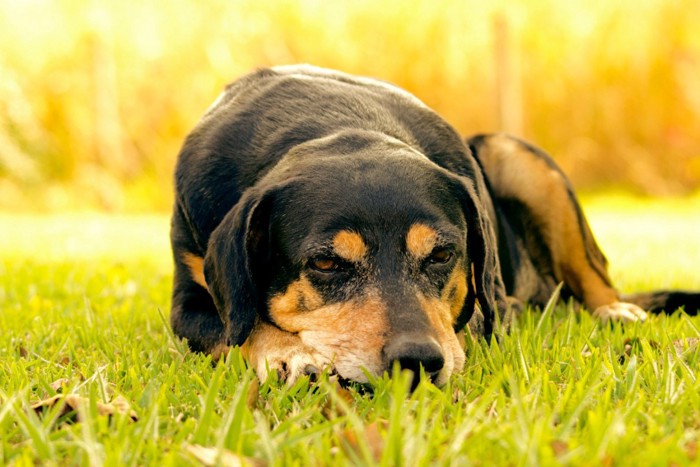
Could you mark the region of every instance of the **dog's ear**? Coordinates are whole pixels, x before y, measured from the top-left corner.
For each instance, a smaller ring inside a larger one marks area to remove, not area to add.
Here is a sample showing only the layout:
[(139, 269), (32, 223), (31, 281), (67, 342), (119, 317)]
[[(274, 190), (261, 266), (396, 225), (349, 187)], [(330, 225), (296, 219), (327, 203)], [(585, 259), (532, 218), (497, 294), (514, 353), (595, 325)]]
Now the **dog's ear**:
[(458, 182), (459, 197), (467, 224), (467, 246), (469, 286), (467, 298), (460, 314), (456, 319), (454, 327), (455, 331), (462, 330), (472, 317), (477, 299), (484, 319), (483, 326), (484, 336), (489, 339), (492, 333), (496, 314), (503, 318), (506, 311), (506, 292), (501, 273), (497, 247), (495, 228), (489, 215), (492, 210), (485, 204), (490, 202), (483, 182), (474, 179), (475, 175), (468, 177), (457, 176)]
[(228, 345), (242, 345), (249, 335), (254, 325), (256, 318), (264, 306), (254, 275), (268, 256), (269, 221), (275, 190), (250, 189), (244, 194), (236, 205), (229, 211), (210, 237), (204, 263), (205, 278), (209, 291), (225, 326), (226, 337)]

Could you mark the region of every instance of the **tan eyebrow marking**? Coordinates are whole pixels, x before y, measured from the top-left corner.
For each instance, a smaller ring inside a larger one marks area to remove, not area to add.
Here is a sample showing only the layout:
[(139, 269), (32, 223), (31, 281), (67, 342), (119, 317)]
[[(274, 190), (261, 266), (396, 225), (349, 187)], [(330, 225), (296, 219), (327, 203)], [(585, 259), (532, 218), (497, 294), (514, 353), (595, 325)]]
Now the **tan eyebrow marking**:
[(346, 260), (353, 262), (359, 262), (364, 258), (367, 253), (367, 247), (361, 235), (352, 231), (344, 230), (337, 233), (333, 239), (333, 247), (336, 254)]
[(426, 257), (432, 252), (436, 244), (438, 234), (436, 230), (424, 224), (418, 223), (410, 227), (406, 237), (406, 245), (409, 253), (419, 259)]

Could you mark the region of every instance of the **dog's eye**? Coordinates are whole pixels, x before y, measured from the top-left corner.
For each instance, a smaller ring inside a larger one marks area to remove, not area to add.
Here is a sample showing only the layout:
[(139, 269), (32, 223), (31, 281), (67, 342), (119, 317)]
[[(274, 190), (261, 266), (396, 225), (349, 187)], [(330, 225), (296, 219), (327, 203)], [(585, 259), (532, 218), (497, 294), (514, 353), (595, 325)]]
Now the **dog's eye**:
[(340, 263), (333, 258), (325, 257), (318, 257), (310, 260), (308, 264), (310, 268), (317, 271), (326, 273), (336, 271), (340, 268)]
[(449, 263), (452, 259), (454, 255), (453, 251), (447, 248), (436, 248), (430, 255), (427, 259), (429, 264), (445, 264)]

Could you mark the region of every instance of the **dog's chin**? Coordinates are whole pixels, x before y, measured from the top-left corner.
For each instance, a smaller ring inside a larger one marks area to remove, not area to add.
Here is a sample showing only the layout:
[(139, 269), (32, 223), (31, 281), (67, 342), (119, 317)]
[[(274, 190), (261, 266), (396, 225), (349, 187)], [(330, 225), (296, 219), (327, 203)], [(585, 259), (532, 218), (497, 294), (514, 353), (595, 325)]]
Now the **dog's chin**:
[[(333, 374), (337, 377), (338, 382), (341, 386), (346, 388), (353, 387), (363, 388), (364, 391), (371, 390), (373, 387), (368, 374), (377, 377), (383, 373), (369, 373), (365, 368), (352, 368), (340, 369), (336, 366), (333, 370)], [(451, 371), (444, 369), (432, 377), (426, 376), (428, 380), (437, 387), (441, 387), (445, 385), (449, 379), (452, 373)], [(413, 391), (417, 387), (419, 376), (414, 375), (414, 380), (411, 387)]]
[(341, 389), (353, 391), (361, 395), (374, 396), (374, 386), (369, 383), (360, 383), (356, 381), (346, 379), (337, 375), (334, 377), (337, 384)]
[[(343, 345), (338, 342), (345, 342), (335, 334), (301, 331), (299, 335), (303, 342), (331, 362), (332, 373), (338, 376), (339, 380), (352, 384), (371, 385), (373, 378), (380, 377), (387, 371), (391, 374), (391, 369), (387, 367), (381, 356), (381, 352), (369, 349), (361, 343), (353, 341), (350, 345)], [(435, 386), (441, 387), (445, 385), (453, 373), (461, 371), (465, 363), (465, 354), (460, 339), (464, 337), (451, 332), (447, 334), (441, 346), (445, 359), (445, 366), (436, 374), (432, 376), (431, 381)]]
[(334, 364), (334, 372), (338, 375), (339, 379), (347, 382), (360, 384), (363, 385), (370, 385), (370, 379), (368, 375), (375, 375), (379, 372), (368, 370), (365, 366), (345, 365), (341, 362), (336, 361)]

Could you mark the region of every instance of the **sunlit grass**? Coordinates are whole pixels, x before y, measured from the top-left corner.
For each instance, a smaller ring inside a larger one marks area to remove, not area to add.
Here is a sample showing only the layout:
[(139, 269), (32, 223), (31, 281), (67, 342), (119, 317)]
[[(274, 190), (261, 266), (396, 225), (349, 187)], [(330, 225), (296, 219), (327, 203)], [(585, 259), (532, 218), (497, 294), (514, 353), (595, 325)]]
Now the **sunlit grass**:
[(164, 214), (140, 215), (112, 215), (101, 213), (83, 213), (44, 215), (0, 214), (0, 248), (3, 258), (31, 259), (40, 263), (62, 263), (78, 261), (110, 260), (126, 263), (137, 261), (148, 261), (162, 266), (165, 272), (172, 259), (169, 244), (169, 218)]
[(609, 260), (611, 277), (622, 291), (627, 292), (665, 288), (686, 288), (700, 291), (700, 275), (698, 267), (700, 256), (700, 196), (681, 199), (638, 199), (623, 195), (602, 194), (584, 198), (585, 211), (597, 240)]
[[(373, 395), (352, 387), (348, 392), (324, 379), (312, 389), (305, 380), (289, 389), (273, 381), (259, 383), (235, 351), (216, 366), (206, 357), (190, 354), (167, 330), (171, 269), (167, 240), (167, 216), (135, 216), (73, 215), (42, 217), (2, 215), (0, 223), (0, 464), (199, 465), (201, 456), (217, 456), (221, 463), (237, 461), (274, 465), (515, 465), (670, 465), (697, 463), (697, 445), (700, 434), (700, 383), (697, 378), (700, 352), (692, 338), (700, 338), (700, 318), (656, 317), (643, 325), (601, 327), (588, 315), (560, 305), (549, 313), (526, 312), (499, 344), (469, 343), (465, 369), (441, 389), (425, 384), (409, 395), (405, 374), (377, 379)], [(591, 222), (612, 263), (613, 274), (630, 290), (668, 284), (699, 289), (700, 275), (681, 263), (685, 257), (698, 259), (699, 205), (668, 202), (646, 204), (618, 198), (611, 209), (599, 198), (587, 200)], [(79, 422), (69, 422), (55, 408), (38, 417), (29, 406), (58, 392), (84, 396)], [(99, 416), (95, 403), (112, 401), (123, 395), (139, 418)]]

